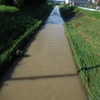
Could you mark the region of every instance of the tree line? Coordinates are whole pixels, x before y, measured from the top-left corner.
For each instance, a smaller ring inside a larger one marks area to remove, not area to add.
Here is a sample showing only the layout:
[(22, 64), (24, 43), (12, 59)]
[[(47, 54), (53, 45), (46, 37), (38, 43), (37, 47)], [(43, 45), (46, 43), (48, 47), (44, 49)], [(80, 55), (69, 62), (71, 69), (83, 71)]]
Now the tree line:
[(6, 5), (17, 6), (27, 4), (39, 4), (43, 3), (43, 4), (47, 2), (47, 0), (0, 0), (0, 4)]

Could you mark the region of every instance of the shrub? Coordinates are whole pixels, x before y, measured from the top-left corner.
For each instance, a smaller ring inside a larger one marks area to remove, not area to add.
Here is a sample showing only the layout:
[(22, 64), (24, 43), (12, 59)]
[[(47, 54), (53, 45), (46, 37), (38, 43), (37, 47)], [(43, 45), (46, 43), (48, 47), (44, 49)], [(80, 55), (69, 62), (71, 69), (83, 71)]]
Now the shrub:
[(6, 68), (9, 63), (10, 62), (17, 56), (21, 56), (23, 54), (22, 51), (20, 51), (27, 42), (31, 37), (34, 33), (44, 21), (47, 17), (50, 12), (51, 12), (52, 8), (52, 6), (50, 5), (26, 5), (21, 8), (23, 9), (19, 9), (15, 7), (5, 6), (6, 5), (1, 5), (0, 8), (0, 19), (2, 19), (0, 25), (0, 41), (1, 39), (0, 44), (0, 75), (5, 68)]
[(9, 6), (1, 5), (0, 8), (0, 13), (8, 13), (6, 12), (11, 13), (18, 11), (19, 9), (15, 7), (11, 6)]
[(14, 0), (14, 5), (18, 7), (20, 7), (24, 4), (24, 0)]
[(16, 56), (22, 56), (23, 55), (23, 51), (20, 50), (16, 50)]
[(98, 1), (97, 6), (100, 6), (100, 2), (99, 3)]
[(0, 0), (0, 4), (5, 4), (5, 0)]
[(13, 5), (13, 0), (0, 0), (0, 4), (7, 5)]

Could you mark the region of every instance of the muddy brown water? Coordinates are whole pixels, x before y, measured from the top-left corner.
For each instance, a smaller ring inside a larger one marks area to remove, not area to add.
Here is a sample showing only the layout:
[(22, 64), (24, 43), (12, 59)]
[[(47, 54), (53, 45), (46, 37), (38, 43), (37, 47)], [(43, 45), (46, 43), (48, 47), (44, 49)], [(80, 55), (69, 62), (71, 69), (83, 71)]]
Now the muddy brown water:
[(1, 78), (0, 81), (1, 90), (0, 91), (0, 100), (87, 100), (86, 97), (83, 87), (79, 78), (77, 74), (77, 67), (72, 53), (69, 42), (64, 32), (64, 28), (62, 24), (64, 23), (63, 19), (60, 16), (60, 15), (58, 7), (57, 5), (50, 15), (45, 23), (41, 28), (32, 38), (26, 46), (23, 51), (24, 52), (24, 56), (22, 58), (18, 58), (13, 62), (12, 66), (9, 67)]

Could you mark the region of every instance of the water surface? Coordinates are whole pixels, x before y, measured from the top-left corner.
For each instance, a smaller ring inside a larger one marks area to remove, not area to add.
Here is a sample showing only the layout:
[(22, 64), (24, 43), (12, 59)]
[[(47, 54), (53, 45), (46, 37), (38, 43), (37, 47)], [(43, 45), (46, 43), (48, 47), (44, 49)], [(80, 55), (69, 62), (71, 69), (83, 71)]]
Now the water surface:
[(58, 6), (57, 6), (50, 15), (43, 26), (41, 28), (32, 38), (26, 46), (23, 51), (24, 51), (24, 55), (22, 58), (18, 58), (13, 62), (12, 66), (10, 66), (0, 80), (1, 89), (0, 94), (0, 100), (86, 100), (86, 98), (84, 90), (77, 74), (77, 67), (72, 53), (69, 42), (65, 34), (63, 25), (62, 25), (64, 22), (60, 15), (59, 11)]

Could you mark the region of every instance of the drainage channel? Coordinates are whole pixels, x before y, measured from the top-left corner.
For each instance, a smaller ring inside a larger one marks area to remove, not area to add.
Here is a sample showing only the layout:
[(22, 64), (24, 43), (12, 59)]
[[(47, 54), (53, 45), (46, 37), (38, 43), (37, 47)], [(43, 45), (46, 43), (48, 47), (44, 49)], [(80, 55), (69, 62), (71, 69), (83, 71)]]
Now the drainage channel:
[(0, 80), (0, 84), (2, 85), (0, 92), (0, 100), (87, 100), (82, 84), (78, 75), (77, 74), (77, 70), (78, 70), (71, 50), (69, 42), (66, 38), (66, 36), (64, 32), (64, 28), (62, 24), (63, 23), (64, 23), (60, 15), (59, 11), (58, 6), (57, 6), (50, 15), (47, 20), (45, 24), (32, 38), (26, 46), (23, 51), (25, 55), (21, 58), (17, 58), (4, 74)]

